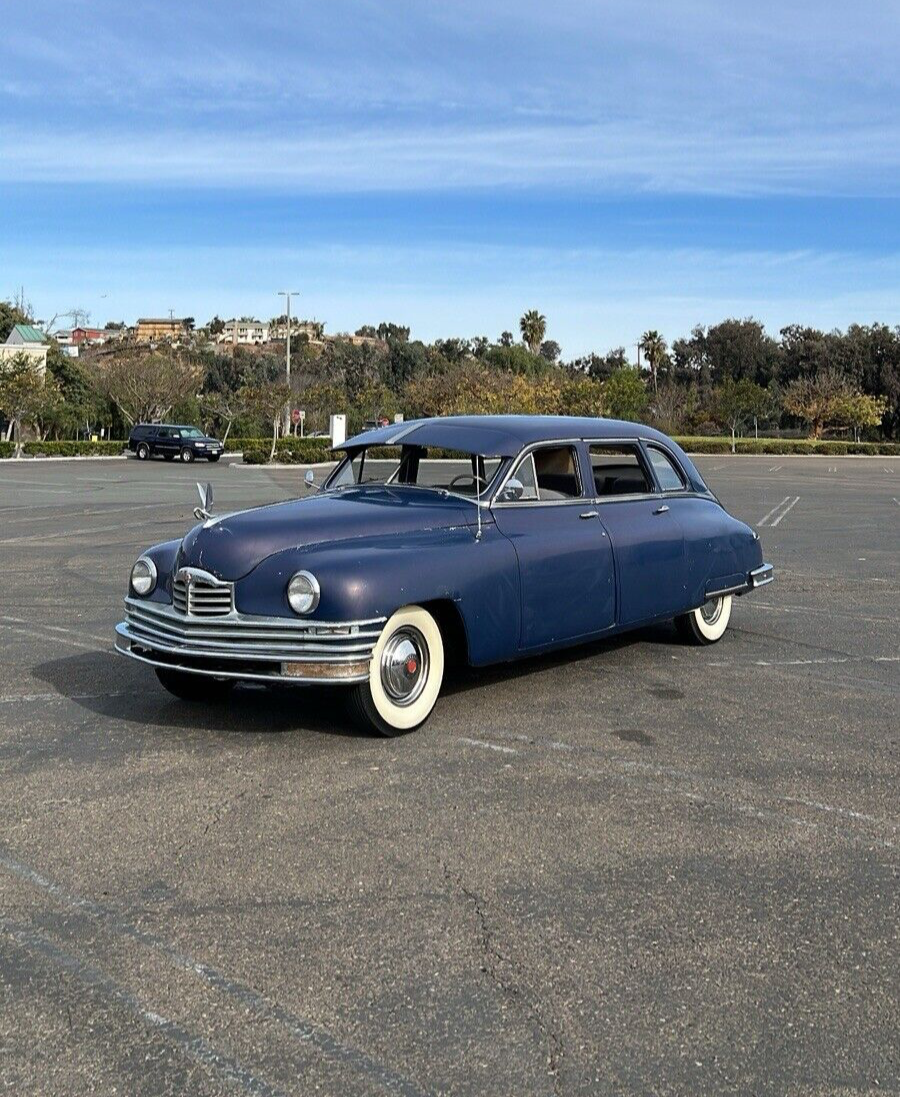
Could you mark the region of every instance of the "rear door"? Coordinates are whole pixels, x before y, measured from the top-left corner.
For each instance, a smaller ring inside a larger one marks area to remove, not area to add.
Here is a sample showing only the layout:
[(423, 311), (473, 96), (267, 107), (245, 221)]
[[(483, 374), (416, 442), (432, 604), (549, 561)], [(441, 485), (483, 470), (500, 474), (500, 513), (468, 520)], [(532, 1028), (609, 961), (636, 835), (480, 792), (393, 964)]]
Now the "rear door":
[(520, 648), (524, 650), (571, 640), (601, 632), (614, 624), (615, 586), (613, 559), (608, 537), (583, 487), (577, 445), (553, 443), (530, 450), (517, 464), (506, 483), (517, 480), (522, 490), (515, 500), (502, 486), (491, 509), (498, 527), (512, 542), (518, 559), (522, 613)]
[(648, 459), (637, 441), (609, 442), (590, 442), (587, 449), (597, 508), (602, 523), (609, 535), (616, 561), (618, 597), (616, 620), (619, 625), (630, 625), (683, 611), (685, 607), (686, 566), (683, 528), (668, 499), (658, 490)]

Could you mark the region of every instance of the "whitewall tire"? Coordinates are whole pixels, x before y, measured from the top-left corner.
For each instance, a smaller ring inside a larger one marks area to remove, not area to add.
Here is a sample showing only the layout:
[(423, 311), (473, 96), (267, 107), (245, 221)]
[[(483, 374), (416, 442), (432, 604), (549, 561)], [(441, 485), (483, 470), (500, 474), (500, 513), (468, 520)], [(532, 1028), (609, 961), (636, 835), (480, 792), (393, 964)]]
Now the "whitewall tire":
[(711, 644), (717, 642), (724, 635), (730, 620), (733, 599), (731, 595), (724, 595), (709, 600), (702, 606), (676, 619), (676, 624), (683, 637), (693, 644)]
[(445, 662), (443, 639), (436, 621), (428, 611), (414, 604), (400, 609), (388, 620), (373, 652), (368, 681), (355, 686), (351, 695), (351, 708), (356, 719), (366, 728), (387, 736), (401, 735), (419, 728), (429, 717), (439, 694), (443, 678)]

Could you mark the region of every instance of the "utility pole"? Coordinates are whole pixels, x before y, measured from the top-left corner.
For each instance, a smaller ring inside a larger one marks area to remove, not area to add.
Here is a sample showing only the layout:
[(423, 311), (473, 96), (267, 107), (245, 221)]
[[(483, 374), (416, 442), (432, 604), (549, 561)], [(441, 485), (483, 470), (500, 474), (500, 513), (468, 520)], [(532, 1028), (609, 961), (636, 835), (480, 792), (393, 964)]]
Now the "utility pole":
[[(286, 379), (289, 389), (291, 382), (291, 297), (300, 295), (298, 291), (278, 291), (278, 296), (284, 296), (286, 300), (286, 325), (287, 329), (286, 344)], [(290, 428), (290, 400), (285, 410), (284, 423), (284, 432), (287, 433)]]

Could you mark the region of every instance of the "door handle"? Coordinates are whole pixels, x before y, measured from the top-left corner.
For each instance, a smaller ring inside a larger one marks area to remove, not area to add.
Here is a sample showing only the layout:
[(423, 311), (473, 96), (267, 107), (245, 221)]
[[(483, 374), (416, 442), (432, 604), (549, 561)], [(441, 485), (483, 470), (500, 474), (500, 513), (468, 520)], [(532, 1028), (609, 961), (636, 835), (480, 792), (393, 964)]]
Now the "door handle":
[(668, 505), (664, 504), (652, 512), (656, 515), (662, 514), (668, 512), (670, 509)]
[(580, 513), (579, 517), (582, 519), (598, 518), (599, 516), (598, 512), (594, 510)]

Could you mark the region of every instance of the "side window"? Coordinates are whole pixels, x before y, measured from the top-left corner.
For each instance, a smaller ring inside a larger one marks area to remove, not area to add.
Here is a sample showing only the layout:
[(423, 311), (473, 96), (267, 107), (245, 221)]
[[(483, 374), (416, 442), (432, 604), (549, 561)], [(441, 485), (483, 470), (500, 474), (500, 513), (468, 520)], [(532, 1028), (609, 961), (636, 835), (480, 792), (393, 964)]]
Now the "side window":
[(535, 471), (539, 500), (544, 501), (576, 498), (581, 495), (580, 481), (578, 476), (576, 451), (570, 446), (553, 446), (536, 449), (533, 453)]
[(597, 444), (589, 446), (596, 496), (601, 497), (648, 493), (653, 490), (640, 459), (637, 446), (625, 445), (604, 445)]
[(521, 482), (524, 489), (519, 501), (538, 501), (538, 493), (533, 454), (529, 454), (520, 464), (513, 477)]
[(685, 485), (681, 475), (670, 459), (663, 451), (653, 447), (648, 447), (648, 454), (656, 476), (662, 490), (667, 491), (682, 490)]
[(158, 433), (157, 437), (160, 439), (169, 439), (175, 437), (175, 432), (170, 429), (166, 428), (161, 428)]

